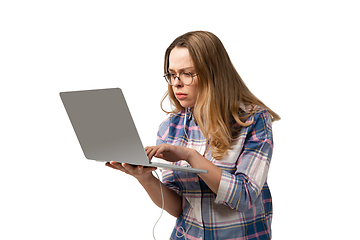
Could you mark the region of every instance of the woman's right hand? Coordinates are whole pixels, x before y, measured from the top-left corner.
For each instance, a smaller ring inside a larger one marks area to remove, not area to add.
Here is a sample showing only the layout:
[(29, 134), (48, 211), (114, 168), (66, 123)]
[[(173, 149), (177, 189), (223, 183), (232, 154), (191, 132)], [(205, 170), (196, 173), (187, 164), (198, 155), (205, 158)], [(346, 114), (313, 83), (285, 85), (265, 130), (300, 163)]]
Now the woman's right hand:
[(109, 167), (114, 169), (119, 170), (134, 177), (139, 181), (143, 181), (144, 180), (149, 179), (149, 177), (152, 177), (152, 173), (150, 173), (158, 168), (154, 167), (149, 167), (137, 166), (133, 166), (129, 164), (124, 163), (120, 163), (112, 161), (111, 162), (107, 162), (105, 165)]

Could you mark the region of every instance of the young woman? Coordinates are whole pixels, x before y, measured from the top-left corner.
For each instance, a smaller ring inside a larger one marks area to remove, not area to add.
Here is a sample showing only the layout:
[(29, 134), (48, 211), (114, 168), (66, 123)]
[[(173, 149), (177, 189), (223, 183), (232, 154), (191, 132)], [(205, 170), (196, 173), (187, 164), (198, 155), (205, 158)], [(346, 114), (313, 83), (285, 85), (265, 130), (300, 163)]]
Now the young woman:
[[(155, 157), (183, 166), (190, 165), (195, 168), (209, 170), (205, 175), (168, 170), (162, 170), (162, 184), (164, 199), (164, 209), (178, 219), (170, 239), (219, 239), (271, 239), (272, 198), (266, 181), (273, 149), (272, 122), (281, 118), (251, 93), (237, 72), (220, 40), (212, 33), (201, 31), (187, 33), (175, 39), (166, 51), (164, 69), (168, 87), (168, 91), (163, 100), (169, 98), (173, 109), (169, 116), (160, 126), (157, 138), (157, 145), (145, 148), (149, 160)], [(129, 165), (110, 162), (107, 166), (120, 170), (135, 177), (144, 188), (157, 206), (162, 207), (162, 199), (158, 180), (150, 173), (156, 168), (133, 167)]]

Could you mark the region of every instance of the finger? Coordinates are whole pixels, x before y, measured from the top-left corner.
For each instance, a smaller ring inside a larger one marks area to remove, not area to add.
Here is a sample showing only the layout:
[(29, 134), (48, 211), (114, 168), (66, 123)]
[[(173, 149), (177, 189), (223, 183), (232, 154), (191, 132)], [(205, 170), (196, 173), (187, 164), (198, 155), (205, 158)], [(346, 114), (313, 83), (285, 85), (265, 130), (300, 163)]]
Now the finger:
[(121, 164), (124, 169), (125, 170), (132, 175), (137, 172), (137, 166), (133, 166), (129, 164), (125, 163), (123, 163)]
[(156, 167), (145, 167), (140, 165), (138, 166), (132, 166), (128, 164), (122, 164), (126, 170), (126, 174), (127, 173), (131, 175), (136, 177), (137, 176), (149, 173), (157, 169)]
[(105, 165), (109, 167), (114, 169), (123, 171), (125, 170), (120, 163), (118, 163), (113, 161), (111, 162), (107, 162)]
[(145, 150), (146, 154), (150, 160), (150, 158), (149, 155), (152, 150), (152, 147), (146, 147)]
[(120, 163), (112, 161), (111, 163), (110, 161), (111, 166), (115, 169), (119, 170), (128, 174), (133, 175), (134, 173), (134, 169), (135, 169), (137, 168), (130, 165), (131, 164), (124, 163)]
[(153, 149), (157, 147), (158, 146), (148, 146), (144, 148), (146, 152), (149, 152)]
[(148, 149), (147, 155), (150, 162), (152, 158), (153, 158), (157, 151), (157, 148), (150, 148), (152, 149)]
[(167, 149), (166, 145), (160, 145), (160, 147), (156, 149), (154, 153), (154, 157), (160, 158), (164, 159), (163, 153), (167, 151)]
[(138, 174), (142, 174), (144, 169), (144, 167), (143, 166), (139, 166), (137, 167), (138, 173)]

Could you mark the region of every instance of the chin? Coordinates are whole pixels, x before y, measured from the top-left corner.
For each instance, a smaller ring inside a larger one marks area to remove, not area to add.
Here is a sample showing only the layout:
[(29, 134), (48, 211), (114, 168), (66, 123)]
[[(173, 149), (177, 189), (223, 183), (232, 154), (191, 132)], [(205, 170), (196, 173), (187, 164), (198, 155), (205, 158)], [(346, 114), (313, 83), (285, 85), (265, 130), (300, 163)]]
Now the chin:
[(185, 103), (183, 103), (179, 101), (181, 106), (185, 108), (190, 108), (194, 107), (195, 104)]

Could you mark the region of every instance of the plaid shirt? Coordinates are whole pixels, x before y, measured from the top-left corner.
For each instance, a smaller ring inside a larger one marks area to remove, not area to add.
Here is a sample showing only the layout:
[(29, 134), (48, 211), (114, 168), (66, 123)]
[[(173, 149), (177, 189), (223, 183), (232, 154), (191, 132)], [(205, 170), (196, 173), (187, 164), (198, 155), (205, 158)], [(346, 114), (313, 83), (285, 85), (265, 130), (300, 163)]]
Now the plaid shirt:
[[(257, 113), (252, 115), (246, 122), (254, 120), (250, 126), (242, 128), (238, 137), (233, 139), (232, 146), (225, 158), (221, 160), (215, 160), (211, 155), (211, 148), (206, 158), (222, 170), (222, 175), (217, 195), (215, 194), (197, 174), (168, 170), (162, 170), (162, 181), (169, 188), (177, 192), (182, 198), (182, 214), (177, 220), (170, 239), (175, 240), (183, 239), (188, 240), (198, 239), (213, 240), (232, 240), (271, 239), (272, 199), (266, 180), (272, 153), (273, 144), (270, 114), (265, 110), (257, 107)], [(157, 144), (166, 143), (196, 149), (199, 153), (204, 154), (207, 142), (190, 113), (182, 111), (177, 114), (173, 114), (163, 122), (158, 131)], [(188, 166), (188, 162), (180, 161), (172, 164), (183, 166)]]

